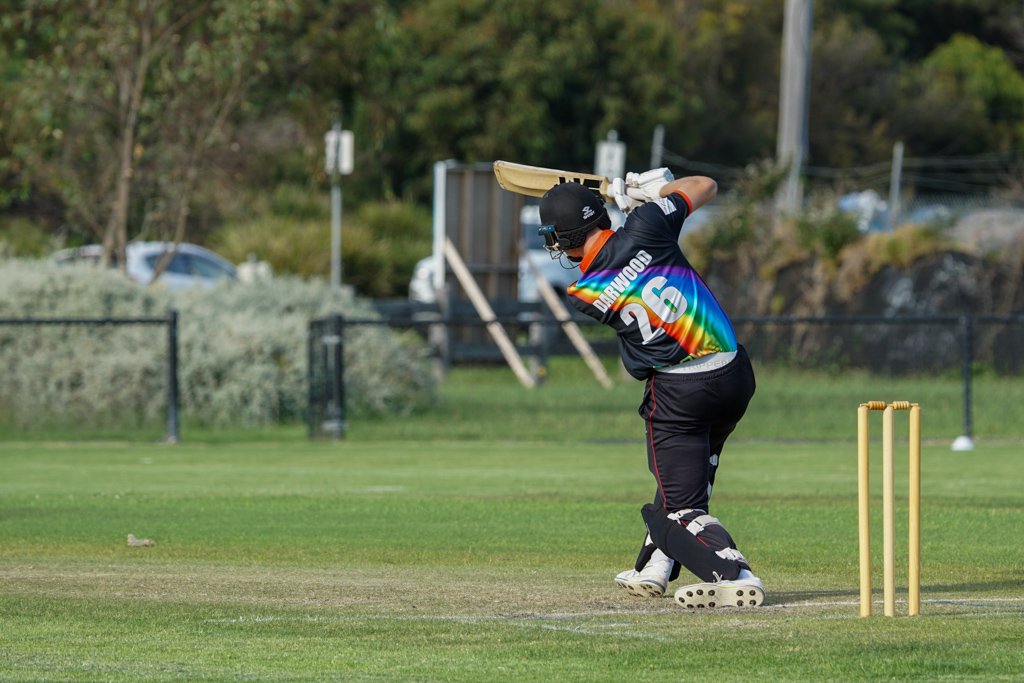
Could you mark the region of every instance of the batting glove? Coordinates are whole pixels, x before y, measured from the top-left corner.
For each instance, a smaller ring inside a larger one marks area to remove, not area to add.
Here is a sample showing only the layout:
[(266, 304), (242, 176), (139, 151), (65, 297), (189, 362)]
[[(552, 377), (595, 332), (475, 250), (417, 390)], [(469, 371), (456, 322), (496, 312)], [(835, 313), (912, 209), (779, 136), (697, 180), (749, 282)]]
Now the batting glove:
[(626, 214), (628, 214), (634, 209), (644, 203), (644, 199), (633, 196), (638, 193), (636, 188), (627, 188), (625, 181), (621, 178), (614, 178), (611, 183), (609, 194), (613, 197), (618, 208)]
[[(636, 188), (646, 201), (656, 200), (661, 197), (660, 192), (663, 187), (675, 178), (667, 166), (640, 173), (627, 173), (625, 180), (627, 188)], [(639, 193), (633, 192), (634, 196)]]

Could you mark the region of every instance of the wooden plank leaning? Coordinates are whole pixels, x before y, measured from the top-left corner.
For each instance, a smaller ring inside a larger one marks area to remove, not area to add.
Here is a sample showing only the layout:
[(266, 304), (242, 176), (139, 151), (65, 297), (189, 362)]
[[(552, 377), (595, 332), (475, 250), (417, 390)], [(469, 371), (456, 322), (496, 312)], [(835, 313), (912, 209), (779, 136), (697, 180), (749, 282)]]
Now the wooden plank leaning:
[(613, 383), (600, 360), (580, 331), (578, 326), (571, 318), (570, 313), (552, 286), (533, 262), (527, 257), (528, 263), (537, 285), (539, 294), (560, 324), (567, 337), (584, 360), (600, 384), (606, 388), (611, 388)]
[(525, 366), (518, 352), (502, 326), (497, 320), (494, 312), (451, 240), (446, 237), (444, 248), (445, 256), (455, 275), (480, 317), (484, 321), (487, 330), (501, 351), (504, 358), (523, 386), (534, 389), (536, 381)]

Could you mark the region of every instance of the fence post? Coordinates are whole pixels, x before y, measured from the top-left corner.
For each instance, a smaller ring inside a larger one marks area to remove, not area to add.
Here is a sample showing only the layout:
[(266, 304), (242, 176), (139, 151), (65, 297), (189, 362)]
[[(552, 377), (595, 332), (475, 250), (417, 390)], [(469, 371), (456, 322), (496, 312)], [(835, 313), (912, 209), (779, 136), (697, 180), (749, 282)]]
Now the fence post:
[(179, 397), (178, 362), (178, 312), (174, 309), (169, 309), (167, 317), (168, 335), (168, 363), (167, 430), (165, 441), (170, 444), (175, 444), (180, 441)]
[(328, 420), (329, 428), (334, 438), (339, 438), (345, 434), (346, 428), (344, 377), (344, 320), (342, 314), (332, 314), (331, 319), (332, 364), (331, 399), (331, 413)]
[(972, 400), (973, 337), (974, 333), (974, 315), (964, 315), (959, 318), (962, 337), (962, 366), (963, 388), (963, 433), (954, 440), (951, 446), (952, 451), (970, 451), (974, 450), (973, 433)]
[(428, 332), (428, 338), (433, 346), (437, 349), (438, 357), (436, 365), (436, 374), (439, 380), (443, 380), (451, 370), (452, 362), (452, 339), (455, 335), (453, 331), (452, 313), (454, 296), (450, 287), (446, 286), (435, 290), (439, 308), (440, 320), (438, 324), (431, 325)]
[(320, 341), (319, 328), (320, 322), (315, 319), (309, 322), (307, 333), (307, 430), (309, 439), (313, 439), (317, 434), (317, 426), (319, 415), (316, 405), (316, 400), (318, 395), (316, 381), (317, 347)]

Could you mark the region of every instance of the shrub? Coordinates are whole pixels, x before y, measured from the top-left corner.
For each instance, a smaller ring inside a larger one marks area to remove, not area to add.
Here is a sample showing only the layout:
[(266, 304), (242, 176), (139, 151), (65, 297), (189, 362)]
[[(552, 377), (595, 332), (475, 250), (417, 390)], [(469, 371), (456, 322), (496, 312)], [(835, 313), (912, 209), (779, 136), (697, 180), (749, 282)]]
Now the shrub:
[[(223, 226), (211, 238), (213, 248), (235, 262), (241, 262), (252, 256), (268, 262), (276, 273), (306, 276), (326, 276), (330, 273), (331, 232), (330, 197), (325, 190), (282, 185), (267, 197), (253, 199), (251, 218)], [(367, 203), (353, 210), (343, 206), (342, 225), (342, 278), (345, 284), (354, 286), (361, 295), (372, 297), (405, 296), (416, 261), (431, 253), (431, 216), (427, 209), (408, 203), (392, 201)]]
[(312, 220), (263, 214), (243, 223), (230, 225), (219, 230), (212, 238), (211, 248), (237, 264), (247, 260), (251, 257), (270, 263), (274, 273), (307, 277), (314, 276), (325, 277), (330, 271), (330, 227), (328, 219)]
[(405, 296), (417, 261), (431, 253), (431, 218), (429, 212), (421, 207), (401, 202), (382, 202), (363, 205), (356, 213), (352, 225), (343, 238), (343, 264), (344, 280), (366, 296), (379, 297)]
[(51, 252), (63, 246), (57, 236), (49, 234), (43, 226), (24, 218), (16, 217), (0, 218), (0, 258), (7, 257), (39, 257)]
[[(182, 361), (182, 381), (198, 393), (188, 398), (197, 410), (226, 411), (215, 404), (214, 397), (205, 395), (235, 375), (246, 379), (235, 387), (220, 389), (215, 401), (223, 401), (224, 392), (233, 392), (227, 413), (215, 423), (231, 423), (233, 415), (241, 415), (247, 424), (296, 418), (304, 411), (306, 399), (306, 338), (309, 320), (339, 312), (352, 319), (377, 319), (370, 305), (350, 295), (334, 292), (325, 283), (292, 277), (278, 277), (246, 285), (217, 287), (211, 290), (186, 290), (177, 292), (174, 298), (182, 314), (182, 356), (188, 355), (192, 361)], [(414, 333), (399, 334), (382, 325), (349, 326), (345, 346), (347, 408), (353, 414), (403, 414), (427, 404), (432, 398), (435, 384), (428, 364), (428, 349)], [(260, 406), (253, 406), (252, 387), (261, 387)], [(203, 333), (221, 327), (222, 335)]]
[(861, 238), (861, 234), (854, 219), (849, 215), (838, 210), (833, 203), (813, 207), (796, 218), (795, 224), (799, 245), (811, 250), (817, 250), (830, 260), (835, 260), (843, 248)]
[[(179, 373), (182, 415), (193, 424), (213, 426), (248, 426), (301, 420), (305, 414), (307, 390), (306, 336), (310, 319), (339, 311), (351, 318), (375, 318), (368, 304), (345, 293), (336, 293), (325, 284), (291, 277), (275, 278), (247, 285), (227, 284), (214, 288), (170, 292), (160, 288), (144, 288), (123, 279), (118, 273), (87, 267), (57, 267), (42, 261), (0, 260), (1, 317), (121, 317), (162, 316), (171, 307), (179, 311)], [(9, 424), (19, 428), (58, 425), (127, 427), (157, 423), (165, 412), (166, 346), (163, 332), (151, 327), (0, 327), (0, 410)], [(430, 402), (435, 389), (425, 347), (415, 335), (398, 335), (383, 326), (363, 326), (346, 334), (346, 404), (351, 415), (408, 413)]]
[(722, 211), (704, 228), (687, 234), (684, 238), (684, 246), (688, 257), (698, 270), (704, 270), (716, 261), (728, 261), (736, 258), (742, 251), (762, 248), (773, 240), (772, 228), (774, 194), (784, 176), (784, 170), (777, 169), (771, 161), (749, 165), (727, 196), (719, 200)]

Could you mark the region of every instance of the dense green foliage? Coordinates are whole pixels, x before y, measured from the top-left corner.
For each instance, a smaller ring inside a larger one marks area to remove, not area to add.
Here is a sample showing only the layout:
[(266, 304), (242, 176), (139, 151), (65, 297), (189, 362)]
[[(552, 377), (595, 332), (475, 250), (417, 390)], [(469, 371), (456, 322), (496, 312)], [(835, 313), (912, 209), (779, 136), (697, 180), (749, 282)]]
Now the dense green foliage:
[[(230, 260), (240, 263), (252, 257), (269, 263), (274, 272), (324, 277), (330, 270), (330, 208), (320, 195), (306, 187), (287, 184), (278, 186), (269, 196), (254, 197), (250, 214), (227, 223), (211, 236), (211, 246)], [(346, 285), (354, 286), (361, 295), (369, 297), (404, 297), (416, 262), (431, 252), (431, 218), (429, 210), (416, 204), (393, 201), (359, 203), (354, 211), (343, 210), (342, 233), (342, 279)]]
[[(424, 206), (429, 200), (431, 162), (449, 157), (466, 163), (504, 158), (557, 167), (590, 168), (594, 143), (613, 128), (628, 145), (628, 167), (646, 167), (654, 126), (665, 125), (667, 160), (677, 173), (691, 172), (687, 159), (734, 169), (774, 155), (778, 105), (779, 59), (784, 4), (757, 0), (599, 1), (553, 5), (543, 0), (426, 0), (286, 0), (239, 3), (199, 0), (106, 3), (28, 0), (0, 16), (0, 232), (24, 215), (66, 242), (164, 237), (210, 243), (225, 224), (265, 231), (270, 218), (258, 201), (281, 185), (300, 186), (327, 206), (322, 135), (336, 119), (356, 133), (355, 173), (345, 178), (347, 207), (398, 200)], [(857, 167), (886, 162), (897, 139), (916, 157), (988, 153), (1005, 158), (1022, 150), (1024, 97), (1021, 5), (993, 0), (844, 0), (815, 4), (808, 160), (816, 167)], [(356, 242), (351, 273), (368, 283), (374, 271), (405, 275), (404, 257), (383, 265), (370, 246), (384, 237), (368, 222), (357, 225), (373, 238)], [(315, 270), (273, 255), (289, 273)], [(1002, 180), (976, 179), (983, 190)], [(218, 238), (247, 248), (238, 236)], [(308, 228), (309, 216), (288, 231)]]

